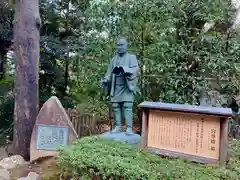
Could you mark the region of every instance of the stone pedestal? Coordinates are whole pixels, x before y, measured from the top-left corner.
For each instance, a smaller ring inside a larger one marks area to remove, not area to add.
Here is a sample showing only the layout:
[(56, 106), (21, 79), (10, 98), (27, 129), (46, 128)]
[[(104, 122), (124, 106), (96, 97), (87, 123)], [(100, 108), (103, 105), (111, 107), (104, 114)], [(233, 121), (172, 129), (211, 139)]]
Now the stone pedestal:
[(141, 136), (137, 134), (133, 133), (135, 134), (128, 135), (124, 132), (118, 133), (105, 132), (107, 133), (102, 134), (100, 137), (107, 139), (123, 142), (128, 143), (126, 144), (132, 145), (137, 148), (139, 148), (140, 143), (141, 139)]

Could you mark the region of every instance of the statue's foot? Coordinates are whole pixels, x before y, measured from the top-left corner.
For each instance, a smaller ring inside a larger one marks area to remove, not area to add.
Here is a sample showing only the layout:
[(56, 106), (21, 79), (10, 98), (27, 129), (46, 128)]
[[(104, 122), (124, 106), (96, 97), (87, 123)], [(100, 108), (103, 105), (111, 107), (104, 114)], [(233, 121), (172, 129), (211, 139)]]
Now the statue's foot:
[(122, 132), (122, 128), (117, 126), (110, 132), (113, 133), (118, 133)]
[(134, 133), (132, 130), (132, 128), (127, 128), (126, 133), (126, 135), (133, 135)]

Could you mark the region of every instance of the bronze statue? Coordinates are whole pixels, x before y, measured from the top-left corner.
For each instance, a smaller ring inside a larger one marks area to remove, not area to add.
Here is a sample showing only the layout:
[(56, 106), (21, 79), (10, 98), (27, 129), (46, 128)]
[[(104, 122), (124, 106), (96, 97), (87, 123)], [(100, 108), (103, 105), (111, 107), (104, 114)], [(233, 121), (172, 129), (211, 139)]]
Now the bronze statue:
[(123, 116), (126, 122), (126, 134), (129, 135), (134, 134), (132, 131), (132, 121), (133, 117), (132, 112), (134, 97), (137, 87), (137, 77), (140, 69), (138, 63), (137, 59), (135, 55), (127, 52), (128, 48), (128, 41), (124, 38), (120, 38), (117, 43), (117, 53), (111, 60), (104, 78), (101, 80), (100, 84), (102, 88), (106, 88), (110, 96), (113, 110), (115, 118), (115, 127), (111, 133), (122, 133), (122, 125), (121, 123)]

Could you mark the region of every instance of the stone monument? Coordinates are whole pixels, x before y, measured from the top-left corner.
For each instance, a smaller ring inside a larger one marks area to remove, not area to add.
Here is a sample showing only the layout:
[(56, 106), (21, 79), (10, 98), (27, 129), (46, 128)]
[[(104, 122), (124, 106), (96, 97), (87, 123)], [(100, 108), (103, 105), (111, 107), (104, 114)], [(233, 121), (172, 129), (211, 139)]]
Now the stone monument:
[[(127, 52), (128, 46), (128, 41), (124, 38), (120, 38), (117, 43), (117, 51), (116, 55), (112, 58), (108, 67), (107, 72), (104, 77), (100, 82), (100, 86), (106, 90), (112, 104), (112, 108), (114, 113), (115, 125), (114, 129), (111, 131), (103, 134), (102, 137), (114, 140), (122, 141), (134, 145), (138, 145), (141, 137), (137, 134), (132, 131), (133, 114), (132, 113), (133, 103), (137, 88), (137, 79), (140, 68), (139, 67), (137, 59), (135, 55)], [(126, 132), (122, 132), (122, 120), (124, 117), (126, 124)]]
[(66, 145), (71, 144), (72, 141), (79, 137), (78, 136), (68, 116), (61, 103), (56, 96), (52, 96), (49, 100), (45, 102), (40, 111), (37, 117), (35, 125), (32, 134), (30, 148), (30, 161), (34, 161), (40, 158), (45, 157), (49, 157), (57, 155), (57, 148), (62, 145)]

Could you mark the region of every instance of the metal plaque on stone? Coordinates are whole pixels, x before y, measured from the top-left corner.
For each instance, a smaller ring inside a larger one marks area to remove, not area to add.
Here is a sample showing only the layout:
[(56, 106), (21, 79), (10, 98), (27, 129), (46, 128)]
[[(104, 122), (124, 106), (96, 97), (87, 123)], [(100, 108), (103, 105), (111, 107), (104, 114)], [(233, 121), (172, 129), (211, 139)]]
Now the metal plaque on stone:
[(57, 150), (58, 147), (62, 145), (67, 145), (68, 143), (68, 138), (69, 130), (67, 126), (48, 125), (44, 124), (38, 124), (36, 128), (36, 149), (41, 150), (50, 150), (54, 151)]

